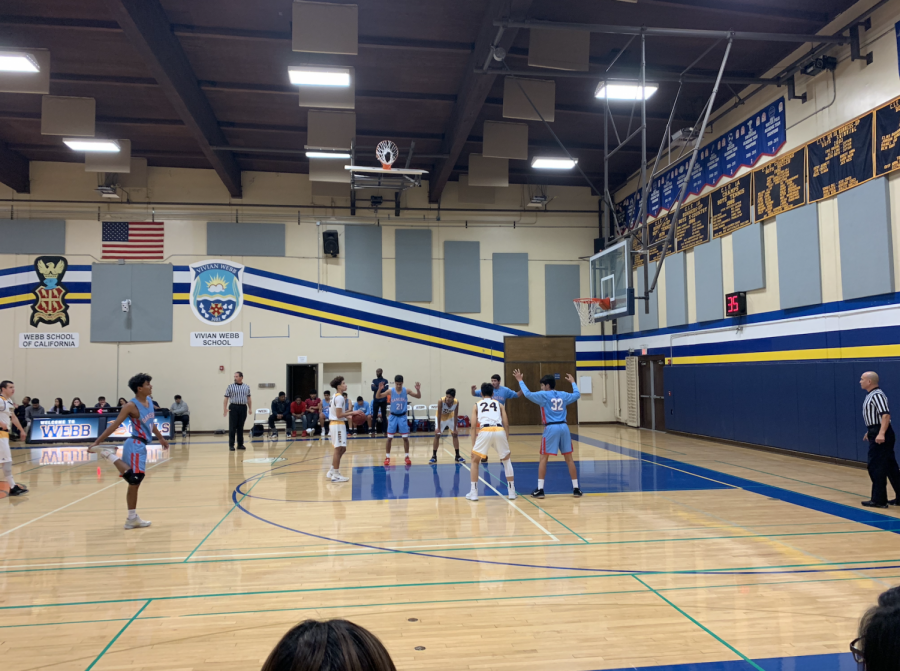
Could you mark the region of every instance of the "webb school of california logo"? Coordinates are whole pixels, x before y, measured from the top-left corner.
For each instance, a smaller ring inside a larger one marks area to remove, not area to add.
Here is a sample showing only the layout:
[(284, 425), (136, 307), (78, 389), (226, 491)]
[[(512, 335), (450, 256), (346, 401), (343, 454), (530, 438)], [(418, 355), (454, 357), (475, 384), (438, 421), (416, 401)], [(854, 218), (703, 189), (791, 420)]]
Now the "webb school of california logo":
[(194, 263), (189, 266), (191, 270), (191, 307), (196, 317), (206, 324), (215, 325), (223, 325), (233, 320), (239, 313), (243, 303), (242, 280), (244, 265), (222, 260), (212, 260)]
[(30, 323), (36, 328), (40, 322), (49, 324), (59, 323), (64, 327), (69, 324), (68, 305), (64, 299), (68, 292), (62, 282), (68, 264), (66, 258), (59, 256), (44, 256), (36, 258), (34, 265), (35, 271), (41, 282), (34, 291), (35, 303), (31, 306), (32, 312)]

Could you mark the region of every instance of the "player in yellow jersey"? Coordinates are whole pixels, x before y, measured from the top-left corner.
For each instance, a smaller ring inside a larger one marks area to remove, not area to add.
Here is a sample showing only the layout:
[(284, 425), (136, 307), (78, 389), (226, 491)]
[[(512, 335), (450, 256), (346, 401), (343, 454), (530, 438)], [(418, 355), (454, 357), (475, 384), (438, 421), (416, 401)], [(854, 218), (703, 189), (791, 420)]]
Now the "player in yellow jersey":
[(493, 386), (489, 383), (483, 383), (481, 387), (481, 398), (473, 408), (472, 435), (473, 446), (472, 450), (471, 489), (465, 498), (471, 501), (478, 501), (477, 483), (479, 478), (479, 467), (491, 447), (495, 449), (504, 467), (508, 488), (508, 498), (512, 500), (516, 499), (513, 469), (508, 441), (509, 425), (504, 406), (493, 398)]
[(25, 432), (15, 414), (15, 405), (13, 398), (15, 390), (14, 382), (5, 380), (0, 383), (0, 467), (2, 467), (3, 475), (9, 486), (8, 496), (18, 496), (28, 493), (27, 488), (15, 482), (12, 472), (12, 465), (11, 450), (9, 444), (9, 431), (11, 423), (17, 427), (23, 439), (26, 438)]
[(433, 455), (428, 464), (433, 464), (437, 463), (437, 454), (439, 443), (445, 429), (449, 429), (451, 433), (454, 448), (456, 453), (455, 461), (461, 463), (465, 461), (459, 454), (458, 423), (458, 415), (459, 403), (455, 396), (456, 390), (452, 388), (446, 390), (445, 396), (440, 399), (438, 403), (438, 414), (433, 445)]

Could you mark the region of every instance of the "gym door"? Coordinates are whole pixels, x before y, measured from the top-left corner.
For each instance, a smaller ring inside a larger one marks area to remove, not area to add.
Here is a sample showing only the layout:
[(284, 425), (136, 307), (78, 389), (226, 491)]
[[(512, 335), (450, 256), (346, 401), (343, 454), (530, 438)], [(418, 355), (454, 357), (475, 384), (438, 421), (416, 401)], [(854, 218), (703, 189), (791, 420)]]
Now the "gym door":
[(665, 356), (640, 356), (639, 362), (640, 427), (647, 429), (665, 431), (664, 389), (663, 382), (664, 378)]
[(292, 402), (297, 396), (304, 400), (308, 398), (311, 392), (318, 390), (317, 378), (318, 368), (318, 364), (287, 364), (287, 372), (286, 391), (288, 400)]

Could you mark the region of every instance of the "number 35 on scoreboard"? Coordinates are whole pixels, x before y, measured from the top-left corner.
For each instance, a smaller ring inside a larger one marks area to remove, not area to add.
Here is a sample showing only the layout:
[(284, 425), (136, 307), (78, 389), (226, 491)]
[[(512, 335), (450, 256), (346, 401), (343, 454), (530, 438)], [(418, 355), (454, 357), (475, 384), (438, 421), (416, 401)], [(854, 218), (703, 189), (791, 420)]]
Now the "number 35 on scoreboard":
[(746, 292), (734, 292), (726, 295), (725, 298), (725, 315), (728, 317), (745, 316), (747, 313)]

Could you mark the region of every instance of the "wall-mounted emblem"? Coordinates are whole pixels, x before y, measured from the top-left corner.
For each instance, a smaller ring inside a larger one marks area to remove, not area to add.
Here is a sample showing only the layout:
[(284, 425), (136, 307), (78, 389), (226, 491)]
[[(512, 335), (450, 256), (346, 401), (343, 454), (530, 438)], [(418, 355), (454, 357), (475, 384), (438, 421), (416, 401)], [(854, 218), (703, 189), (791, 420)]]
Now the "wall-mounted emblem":
[(32, 307), (31, 325), (36, 327), (41, 323), (51, 324), (59, 323), (64, 327), (69, 324), (68, 305), (64, 299), (68, 292), (62, 283), (68, 264), (67, 260), (61, 256), (43, 256), (36, 259), (34, 265), (35, 271), (41, 283), (33, 292), (36, 300)]
[(190, 265), (191, 273), (191, 308), (197, 318), (206, 324), (215, 325), (223, 325), (233, 320), (240, 312), (243, 302), (242, 277), (244, 269), (243, 265), (224, 260), (201, 261)]

